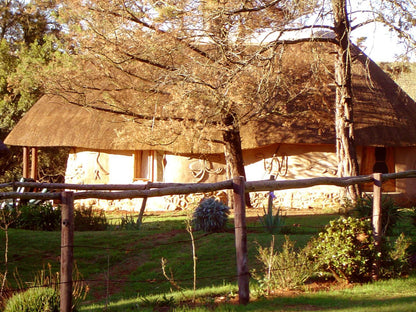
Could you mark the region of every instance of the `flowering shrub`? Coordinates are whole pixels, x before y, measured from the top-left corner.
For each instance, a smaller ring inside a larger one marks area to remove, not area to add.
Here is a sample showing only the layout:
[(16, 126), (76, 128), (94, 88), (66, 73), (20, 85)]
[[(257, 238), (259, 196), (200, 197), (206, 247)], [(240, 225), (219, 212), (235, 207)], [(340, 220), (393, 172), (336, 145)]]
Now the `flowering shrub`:
[(369, 219), (361, 219), (350, 217), (340, 217), (339, 219), (331, 221), (329, 225), (316, 238), (312, 240), (311, 257), (318, 262), (320, 268), (325, 271), (332, 273), (338, 280), (344, 280), (348, 282), (359, 282), (367, 280), (371, 277), (372, 265), (376, 256), (371, 224)]

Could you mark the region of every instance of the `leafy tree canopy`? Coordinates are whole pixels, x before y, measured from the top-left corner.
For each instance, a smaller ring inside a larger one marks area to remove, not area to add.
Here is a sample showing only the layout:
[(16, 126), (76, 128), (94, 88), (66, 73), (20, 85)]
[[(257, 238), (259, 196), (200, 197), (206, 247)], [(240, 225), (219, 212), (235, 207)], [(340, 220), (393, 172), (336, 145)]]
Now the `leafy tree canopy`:
[[(52, 59), (60, 59), (62, 53), (57, 49), (60, 43), (58, 40), (61, 28), (57, 20), (56, 2), (52, 0), (34, 0), (30, 1), (10, 0), (0, 0), (0, 113), (2, 117), (0, 121), (0, 139), (3, 140), (23, 115), (44, 93), (43, 82), (41, 73), (47, 69)], [(0, 175), (6, 180), (16, 180), (21, 174), (21, 150), (12, 147), (12, 152), (9, 158), (3, 157), (0, 161)], [(59, 166), (60, 161), (54, 158), (53, 154), (63, 156), (56, 152), (49, 155), (41, 155), (42, 163), (47, 164), (43, 169), (40, 165), (40, 170), (45, 171), (45, 175), (55, 175), (49, 164), (54, 164), (59, 172), (65, 164)]]

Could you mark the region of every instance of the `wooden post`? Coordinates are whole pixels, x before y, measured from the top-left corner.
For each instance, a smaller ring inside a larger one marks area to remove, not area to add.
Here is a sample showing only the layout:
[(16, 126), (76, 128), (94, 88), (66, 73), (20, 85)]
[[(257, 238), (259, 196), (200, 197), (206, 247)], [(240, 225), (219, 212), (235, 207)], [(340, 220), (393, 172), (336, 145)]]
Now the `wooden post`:
[(61, 263), (60, 272), (61, 276), (60, 285), (60, 312), (68, 312), (72, 311), (72, 281), (73, 259), (74, 223), (74, 192), (65, 191), (61, 193), (62, 209), (61, 240)]
[[(142, 198), (142, 202), (138, 218), (137, 219), (136, 224), (140, 226), (142, 225), (142, 221), (146, 206), (147, 200), (147, 196)], [(149, 189), (149, 183), (147, 183), (144, 189), (145, 190)]]
[(30, 177), (34, 180), (36, 181), (37, 179), (38, 160), (38, 150), (36, 147), (32, 147), (31, 150), (31, 173)]
[(245, 205), (245, 182), (244, 177), (233, 177), (233, 184), (234, 212), (235, 216), (234, 220), (235, 228), (235, 236), (236, 256), (238, 277), (239, 297), (239, 303), (246, 305), (249, 301), (249, 274), (247, 260), (247, 235)]
[(23, 147), (23, 178), (29, 178), (29, 168), (30, 156), (29, 147), (25, 147), (27, 146)]
[[(372, 222), (373, 232), (375, 244), (375, 251), (377, 255), (380, 252), (381, 248), (381, 214), (382, 216), (381, 207), (381, 200), (382, 188), (381, 173), (374, 173), (373, 176), (374, 180), (373, 191), (373, 207)], [(379, 269), (379, 262), (378, 257), (373, 264), (373, 279), (376, 280), (378, 279)]]

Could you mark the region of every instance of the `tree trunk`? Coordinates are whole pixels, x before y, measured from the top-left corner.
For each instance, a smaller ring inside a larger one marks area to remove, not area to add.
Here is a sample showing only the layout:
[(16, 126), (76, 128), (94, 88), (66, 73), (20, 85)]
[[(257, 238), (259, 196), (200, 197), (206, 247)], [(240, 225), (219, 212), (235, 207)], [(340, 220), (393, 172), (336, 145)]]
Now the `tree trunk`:
[[(224, 148), (224, 152), (227, 170), (228, 178), (230, 179), (241, 176), (246, 179), (241, 140), (240, 132), (239, 128), (234, 119), (234, 115), (230, 113), (225, 116), (223, 120), (225, 125), (227, 129), (223, 133)], [(249, 194), (247, 193), (245, 198), (246, 202), (246, 206), (251, 207)], [(229, 198), (229, 204), (232, 209), (233, 207), (232, 196), (228, 196)]]
[[(350, 25), (347, 13), (346, 4), (346, 0), (332, 0), (332, 4), (334, 13), (335, 32), (338, 43), (337, 49), (338, 51), (335, 67), (336, 93), (336, 114), (335, 118), (336, 134), (336, 146), (338, 165), (338, 176), (342, 177), (349, 176), (355, 176), (359, 174), (359, 170), (355, 146), (354, 126), (353, 115), (353, 101), (352, 88), (350, 42), (349, 33), (350, 35)], [(351, 200), (355, 201), (360, 195), (359, 187), (355, 185), (346, 188), (347, 195)]]

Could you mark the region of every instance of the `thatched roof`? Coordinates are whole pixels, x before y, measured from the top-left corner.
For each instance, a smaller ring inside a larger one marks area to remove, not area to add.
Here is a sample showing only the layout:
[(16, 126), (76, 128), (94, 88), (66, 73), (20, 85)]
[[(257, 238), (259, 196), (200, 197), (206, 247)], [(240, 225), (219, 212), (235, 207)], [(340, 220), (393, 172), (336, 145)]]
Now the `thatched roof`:
[[(151, 139), (156, 135), (155, 124), (151, 122), (137, 123), (129, 122), (126, 117), (106, 111), (99, 111), (79, 105), (70, 104), (64, 97), (55, 95), (44, 95), (25, 115), (5, 140), (5, 144), (21, 146), (35, 146), (39, 147), (54, 146), (79, 147), (88, 149), (111, 150), (131, 150), (150, 149), (163, 150), (175, 153), (223, 153), (223, 148), (220, 144), (205, 140), (194, 140), (199, 135), (194, 131), (183, 131), (174, 135), (170, 134), (161, 145), (160, 134), (157, 139)], [(306, 92), (291, 103), (285, 103), (285, 114), (275, 114), (249, 122), (241, 128), (243, 149), (251, 149), (276, 143), (315, 144), (335, 144), (334, 118), (335, 86), (331, 78), (333, 67), (335, 48), (329, 43), (318, 50), (324, 66), (320, 66), (318, 72), (311, 73), (310, 61), (317, 56), (311, 56), (310, 48), (305, 50), (305, 45), (313, 45), (309, 44), (288, 47), (283, 62), (285, 71), (292, 79), (293, 89), (297, 81), (309, 79), (310, 75), (323, 75), (322, 84), (315, 93)], [(358, 49), (354, 49), (353, 80), (354, 104), (354, 116), (357, 145), (370, 146), (416, 146), (416, 104), (387, 74)], [(216, 130), (209, 130), (206, 135), (213, 139), (221, 139), (221, 133)], [(295, 113), (298, 107), (304, 107)]]

